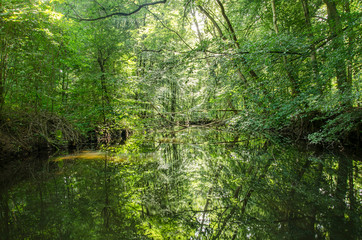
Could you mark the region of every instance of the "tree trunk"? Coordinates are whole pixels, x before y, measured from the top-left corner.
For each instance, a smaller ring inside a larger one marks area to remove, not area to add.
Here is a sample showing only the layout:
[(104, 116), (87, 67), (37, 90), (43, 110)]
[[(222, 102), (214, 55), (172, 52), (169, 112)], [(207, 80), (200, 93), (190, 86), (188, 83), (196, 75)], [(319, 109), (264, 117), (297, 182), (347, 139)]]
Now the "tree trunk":
[[(232, 25), (230, 20), (226, 14), (225, 9), (223, 5), (220, 1), (221, 0), (216, 0), (216, 1), (220, 8), (221, 12), (222, 15), (227, 24), (228, 29), (231, 35), (237, 50), (240, 50), (240, 45), (237, 38), (235, 31)], [(252, 68), (251, 70), (246, 60), (243, 56), (240, 56), (241, 64), (242, 62), (243, 66), (247, 68), (250, 75), (254, 80), (258, 80), (258, 76)], [(245, 79), (244, 77), (241, 78)]]
[[(347, 84), (348, 82), (351, 86), (352, 84), (352, 80), (353, 76), (352, 69), (352, 63), (351, 59), (347, 59)], [(349, 35), (348, 40), (348, 55), (350, 56), (353, 54), (351, 54), (353, 50), (354, 47), (353, 44), (355, 36), (354, 32), (352, 30), (353, 34)], [(345, 6), (344, 4), (345, 10), (345, 12), (348, 14), (346, 15), (350, 15), (350, 7), (349, 0), (345, 0)]]
[[(283, 55), (283, 62), (284, 68), (286, 72), (288, 77), (291, 84), (292, 92), (292, 96), (296, 96), (299, 95), (300, 91), (298, 81), (294, 73), (293, 74), (293, 69), (292, 69), (288, 60), (287, 56)], [(273, 24), (276, 34), (279, 34), (279, 30), (277, 22), (277, 16), (276, 11), (275, 0), (271, 0), (272, 11), (273, 15)]]
[(101, 73), (100, 81), (101, 79), (101, 86), (104, 93), (104, 98), (109, 106), (110, 102), (106, 83), (106, 79), (105, 72), (106, 74), (105, 67), (105, 60), (100, 57), (99, 56), (98, 61), (100, 67)]
[[(350, 100), (351, 95), (352, 85), (351, 81), (347, 78), (345, 57), (341, 53), (334, 63), (334, 67), (336, 72), (337, 84), (341, 100), (341, 105), (348, 107), (352, 105), (351, 98)], [(328, 20), (330, 31), (332, 36), (336, 36), (332, 42), (332, 47), (334, 51), (338, 51), (343, 50), (344, 46), (342, 35), (342, 26), (339, 14), (337, 10), (335, 1), (327, 0), (323, 0), (327, 6)]]
[(318, 90), (318, 91), (321, 95), (323, 92), (323, 85), (320, 81), (319, 76), (319, 71), (318, 66), (317, 55), (315, 45), (313, 42), (313, 35), (312, 28), (311, 19), (309, 11), (309, 7), (308, 0), (301, 0), (303, 8), (305, 18), (305, 22), (307, 27), (309, 41), (311, 42), (310, 49), (311, 52), (310, 57), (312, 67), (313, 75), (313, 79), (317, 86)]
[(215, 20), (201, 5), (197, 5), (199, 9), (213, 24), (213, 25), (216, 29), (219, 35), (219, 37), (223, 39), (224, 40), (226, 40), (226, 38), (223, 33), (220, 27)]
[(177, 80), (171, 80), (170, 86), (171, 90), (171, 100), (170, 105), (171, 117), (171, 121), (174, 122), (175, 120), (175, 115), (177, 103), (177, 83), (175, 81)]
[(106, 121), (106, 113), (108, 110), (106, 111), (106, 107), (109, 108), (111, 107), (110, 102), (110, 100), (107, 88), (106, 79), (106, 75), (105, 64), (107, 60), (108, 59), (103, 58), (102, 53), (103, 52), (99, 51), (99, 55), (97, 59), (101, 71), (100, 82), (101, 80), (102, 96), (102, 110), (104, 124)]
[(0, 110), (1, 110), (4, 104), (5, 100), (5, 92), (6, 74), (6, 68), (7, 56), (6, 49), (6, 45), (3, 40), (1, 44), (1, 50), (0, 48), (1, 53), (0, 57)]
[(5, 89), (4, 91), (5, 83), (5, 79), (3, 75), (4, 75), (5, 69), (4, 70), (2, 66), (0, 68), (0, 110), (1, 110), (4, 104), (5, 100)]

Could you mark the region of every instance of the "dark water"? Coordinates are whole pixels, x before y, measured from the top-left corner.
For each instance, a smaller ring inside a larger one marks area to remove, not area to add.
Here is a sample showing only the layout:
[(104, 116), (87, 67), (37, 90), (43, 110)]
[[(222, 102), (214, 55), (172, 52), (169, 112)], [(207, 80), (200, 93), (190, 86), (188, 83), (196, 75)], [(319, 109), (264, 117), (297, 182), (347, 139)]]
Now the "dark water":
[(47, 161), (28, 161), (3, 170), (2, 177), (0, 207), (1, 214), (0, 227), (0, 239), (263, 239), (361, 239), (361, 162), (357, 156), (338, 153), (319, 152), (315, 150), (298, 148), (289, 144), (281, 144), (263, 137), (237, 135), (219, 131), (194, 129), (171, 133), (131, 138), (126, 144), (113, 149), (109, 152), (86, 152), (54, 158)]

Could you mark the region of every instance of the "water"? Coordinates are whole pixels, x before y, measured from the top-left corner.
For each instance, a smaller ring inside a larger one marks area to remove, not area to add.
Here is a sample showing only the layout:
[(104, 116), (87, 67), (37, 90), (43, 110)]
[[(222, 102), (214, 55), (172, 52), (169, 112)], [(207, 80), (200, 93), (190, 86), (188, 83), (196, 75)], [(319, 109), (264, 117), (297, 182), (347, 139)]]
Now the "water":
[(2, 169), (0, 239), (275, 239), (359, 239), (361, 232), (361, 180), (360, 175), (361, 163), (357, 156), (323, 152), (276, 142), (261, 136), (237, 135), (221, 131), (202, 129), (190, 129), (170, 133), (136, 136), (128, 140), (127, 144), (112, 148), (108, 152), (88, 151), (52, 158), (48, 161), (28, 161), (8, 170)]

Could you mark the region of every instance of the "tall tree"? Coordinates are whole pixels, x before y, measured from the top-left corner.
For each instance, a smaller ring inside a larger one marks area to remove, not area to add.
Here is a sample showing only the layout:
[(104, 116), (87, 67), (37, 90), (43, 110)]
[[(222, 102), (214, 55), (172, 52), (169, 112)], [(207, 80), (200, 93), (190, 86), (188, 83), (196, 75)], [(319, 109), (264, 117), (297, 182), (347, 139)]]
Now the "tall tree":
[(351, 98), (352, 84), (351, 79), (347, 78), (345, 57), (344, 52), (345, 47), (343, 31), (342, 23), (340, 17), (340, 15), (337, 9), (336, 1), (327, 0), (323, 0), (327, 6), (328, 18), (328, 23), (332, 40), (332, 46), (333, 50), (339, 53), (337, 58), (334, 62), (334, 66), (336, 74), (338, 88), (340, 93), (341, 101), (342, 105), (350, 106), (352, 105)]
[[(288, 77), (292, 87), (292, 95), (295, 96), (299, 95), (300, 93), (299, 85), (297, 77), (297, 70), (293, 69), (290, 64), (287, 56), (285, 55), (282, 56), (283, 60), (283, 64)], [(276, 7), (275, 0), (271, 0), (271, 4), (273, 16), (273, 23), (274, 29), (276, 34), (279, 34), (279, 30), (277, 12)]]

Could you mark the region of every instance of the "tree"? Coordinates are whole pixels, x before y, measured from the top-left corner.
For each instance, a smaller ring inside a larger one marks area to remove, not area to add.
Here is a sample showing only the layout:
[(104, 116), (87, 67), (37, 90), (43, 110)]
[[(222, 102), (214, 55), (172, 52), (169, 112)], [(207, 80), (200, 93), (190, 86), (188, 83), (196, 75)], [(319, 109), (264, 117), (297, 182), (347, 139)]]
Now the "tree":
[(351, 96), (352, 86), (352, 82), (347, 78), (346, 67), (344, 52), (345, 45), (343, 41), (343, 31), (339, 13), (338, 13), (336, 4), (334, 1), (324, 0), (324, 1), (327, 6), (328, 16), (328, 24), (330, 29), (330, 33), (333, 37), (332, 44), (332, 49), (340, 54), (334, 63), (338, 87), (341, 97), (342, 106), (343, 105), (351, 106), (352, 104), (351, 99), (347, 96)]

